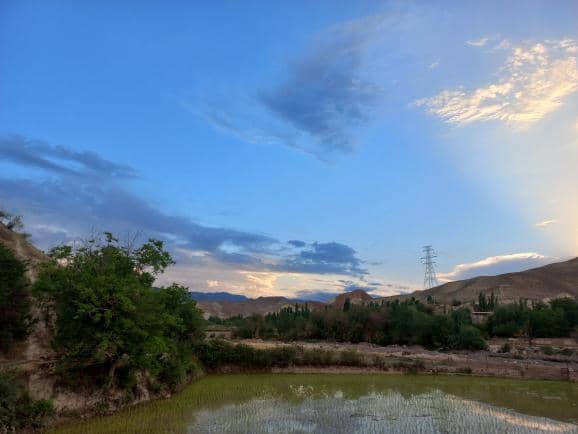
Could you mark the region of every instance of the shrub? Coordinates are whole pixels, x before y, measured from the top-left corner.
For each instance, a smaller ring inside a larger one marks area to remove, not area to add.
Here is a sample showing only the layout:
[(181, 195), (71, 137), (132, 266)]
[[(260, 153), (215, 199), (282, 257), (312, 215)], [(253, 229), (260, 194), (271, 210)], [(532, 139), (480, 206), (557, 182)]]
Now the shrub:
[(464, 325), (459, 328), (457, 333), (450, 338), (452, 338), (451, 347), (458, 349), (463, 349), (480, 350), (485, 349), (487, 345), (481, 334), (480, 330), (473, 326), (469, 325)]
[(5, 352), (15, 340), (19, 340), (25, 338), (29, 332), (30, 324), (30, 302), (28, 286), (28, 281), (26, 277), (26, 268), (24, 264), (16, 258), (12, 251), (0, 242), (0, 352)]
[(363, 359), (361, 355), (355, 350), (344, 350), (340, 352), (339, 363), (345, 366), (363, 366)]
[(26, 393), (22, 384), (13, 373), (0, 373), (0, 430), (5, 429), (8, 431), (17, 429), (32, 428), (38, 428), (42, 427), (48, 418), (53, 415), (54, 411), (52, 403), (46, 400), (34, 400)]
[(316, 350), (304, 350), (301, 361), (301, 363), (305, 365), (318, 366), (325, 366), (332, 365), (334, 361), (334, 356), (333, 352), (319, 349), (320, 350), (314, 349)]

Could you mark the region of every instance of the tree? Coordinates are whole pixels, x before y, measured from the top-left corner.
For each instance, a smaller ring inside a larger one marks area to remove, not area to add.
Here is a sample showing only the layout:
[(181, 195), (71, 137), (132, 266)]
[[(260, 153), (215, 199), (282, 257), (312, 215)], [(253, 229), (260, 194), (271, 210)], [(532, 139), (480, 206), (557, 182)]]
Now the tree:
[(42, 268), (35, 286), (36, 291), (52, 300), (56, 314), (56, 330), (53, 344), (61, 357), (61, 367), (66, 371), (87, 371), (86, 376), (108, 385), (130, 382), (136, 372), (145, 370), (155, 378), (169, 382), (166, 377), (181, 377), (193, 365), (183, 366), (187, 359), (192, 360), (192, 345), (203, 337), (202, 316), (185, 288), (175, 285), (165, 288), (153, 288), (154, 279), (173, 261), (160, 240), (151, 240), (136, 249), (120, 245), (111, 233), (105, 233), (105, 240), (90, 240), (76, 250), (64, 245), (50, 251), (50, 255), (53, 259)]
[(15, 340), (19, 340), (25, 338), (29, 331), (31, 321), (30, 316), (30, 307), (29, 284), (26, 275), (26, 267), (24, 263), (16, 258), (12, 251), (0, 242), (0, 352), (6, 351)]

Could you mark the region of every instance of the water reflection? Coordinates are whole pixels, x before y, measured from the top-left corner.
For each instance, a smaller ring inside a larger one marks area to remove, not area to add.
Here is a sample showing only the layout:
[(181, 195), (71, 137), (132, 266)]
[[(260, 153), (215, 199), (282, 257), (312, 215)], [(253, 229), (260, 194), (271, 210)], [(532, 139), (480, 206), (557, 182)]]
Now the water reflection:
[[(576, 425), (516, 413), (512, 411), (451, 396), (438, 390), (433, 392), (405, 397), (400, 392), (393, 392), (363, 396), (353, 400), (343, 398), (338, 392), (332, 397), (305, 398), (297, 403), (279, 400), (254, 399), (242, 404), (225, 406), (218, 409), (201, 411), (196, 415), (194, 423), (187, 428), (189, 433), (377, 433), (418, 433), (498, 433), (578, 433)], [(308, 395), (308, 387), (298, 388), (293, 389), (299, 396)]]
[(576, 384), (561, 382), (529, 381), (468, 377), (373, 375), (340, 375), (262, 374), (256, 375), (223, 375), (204, 378), (168, 400), (161, 400), (127, 409), (117, 414), (59, 428), (56, 433), (189, 433), (330, 432), (336, 433), (371, 432), (435, 432), (444, 433), (521, 432), (546, 432), (563, 433), (577, 432), (578, 416), (578, 388)]

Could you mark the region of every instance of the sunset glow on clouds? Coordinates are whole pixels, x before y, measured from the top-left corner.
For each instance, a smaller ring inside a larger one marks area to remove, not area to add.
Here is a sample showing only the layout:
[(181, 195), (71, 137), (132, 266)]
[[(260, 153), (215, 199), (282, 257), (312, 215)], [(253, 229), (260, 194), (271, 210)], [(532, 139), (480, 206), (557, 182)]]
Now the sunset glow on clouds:
[[(506, 40), (500, 42), (491, 54), (496, 55), (495, 50), (505, 50), (510, 54), (496, 75), (497, 80), (479, 88), (468, 90), (445, 90), (431, 98), (422, 99), (415, 102), (419, 106), (425, 106), (432, 113), (447, 122), (461, 125), (473, 122), (496, 120), (518, 127), (527, 127), (563, 105), (564, 99), (578, 90), (578, 43), (571, 38), (562, 40), (515, 44)], [(476, 41), (469, 44), (476, 46), (486, 45)]]

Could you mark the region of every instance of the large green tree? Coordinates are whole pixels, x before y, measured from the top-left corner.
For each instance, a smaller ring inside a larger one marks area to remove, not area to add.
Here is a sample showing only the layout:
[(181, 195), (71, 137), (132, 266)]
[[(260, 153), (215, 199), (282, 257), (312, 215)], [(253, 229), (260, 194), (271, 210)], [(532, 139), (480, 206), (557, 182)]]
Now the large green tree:
[(131, 384), (137, 371), (145, 372), (154, 378), (176, 386), (194, 365), (192, 351), (193, 344), (203, 337), (201, 313), (191, 299), (186, 288), (176, 285), (165, 288), (153, 288), (154, 278), (173, 262), (160, 240), (150, 240), (137, 248), (124, 247), (108, 232), (103, 241), (92, 240), (75, 250), (68, 246), (61, 246), (52, 250), (49, 255), (54, 259), (41, 270), (35, 288), (41, 294), (45, 294), (53, 304), (56, 315), (56, 330), (53, 344), (61, 357), (63, 369), (68, 372), (78, 370), (104, 384)]

